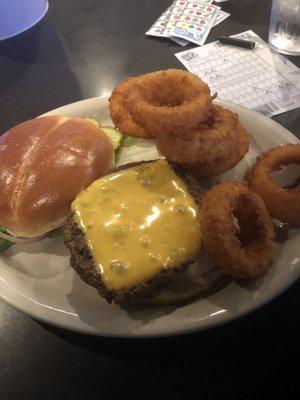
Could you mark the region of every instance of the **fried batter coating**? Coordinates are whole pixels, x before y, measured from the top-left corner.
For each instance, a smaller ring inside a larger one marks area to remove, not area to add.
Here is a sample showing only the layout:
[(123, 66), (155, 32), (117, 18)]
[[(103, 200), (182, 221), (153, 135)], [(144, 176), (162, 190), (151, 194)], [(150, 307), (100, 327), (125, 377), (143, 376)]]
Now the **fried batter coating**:
[(271, 216), (281, 221), (291, 224), (300, 224), (300, 188), (281, 188), (270, 176), (271, 172), (275, 171), (286, 165), (293, 164), (300, 164), (300, 143), (298, 144), (288, 144), (274, 148), (260, 155), (255, 163), (247, 174), (247, 179), (250, 188), (261, 196)]
[(203, 242), (206, 252), (213, 261), (224, 273), (236, 278), (256, 278), (264, 275), (267, 271), (273, 256), (274, 246), (273, 242), (275, 234), (272, 221), (260, 196), (250, 190), (245, 183), (234, 181), (226, 181), (215, 186), (205, 195), (201, 211), (201, 228), (203, 236)]
[(234, 167), (244, 156), (248, 152), (249, 146), (249, 137), (245, 129), (240, 122), (238, 116), (234, 113), (220, 106), (213, 105), (210, 118), (206, 121), (198, 125), (196, 129), (183, 135), (174, 137), (168, 136), (155, 138), (155, 142), (159, 151), (163, 155), (169, 160), (177, 163), (183, 166), (193, 175), (203, 177), (210, 177), (218, 175)]
[(210, 88), (201, 79), (187, 71), (172, 69), (145, 74), (136, 78), (128, 91), (127, 106), (133, 120), (153, 136), (160, 135), (180, 135), (193, 129), (202, 121), (206, 120), (210, 114), (211, 103), (213, 98), (210, 94)]
[(130, 86), (134, 81), (135, 78), (128, 78), (115, 88), (109, 100), (109, 107), (111, 118), (116, 127), (125, 133), (131, 136), (148, 139), (152, 137), (144, 129), (133, 121), (131, 116), (127, 108), (126, 101), (128, 94), (129, 89), (130, 91)]

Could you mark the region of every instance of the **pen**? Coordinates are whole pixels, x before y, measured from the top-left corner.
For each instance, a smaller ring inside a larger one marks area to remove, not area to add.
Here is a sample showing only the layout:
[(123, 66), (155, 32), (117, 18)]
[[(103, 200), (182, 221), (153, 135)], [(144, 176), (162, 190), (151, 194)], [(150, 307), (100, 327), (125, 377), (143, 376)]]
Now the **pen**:
[(235, 46), (252, 50), (255, 46), (255, 42), (251, 41), (234, 38), (230, 37), (223, 36), (216, 39), (222, 43)]

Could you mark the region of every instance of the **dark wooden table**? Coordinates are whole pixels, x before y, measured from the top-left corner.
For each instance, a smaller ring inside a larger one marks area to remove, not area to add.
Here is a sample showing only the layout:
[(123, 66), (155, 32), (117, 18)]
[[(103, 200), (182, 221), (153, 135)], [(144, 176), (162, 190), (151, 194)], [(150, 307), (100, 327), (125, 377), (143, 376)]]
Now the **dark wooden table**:
[[(201, 398), (206, 399), (258, 399), (275, 393), (285, 399), (294, 399), (299, 390), (296, 362), (299, 357), (299, 322), (300, 286), (298, 282), (272, 302), (253, 313), (230, 324), (197, 334), (158, 340), (125, 340), (90, 337), (58, 329), (36, 321), (0, 301), (0, 399), (150, 399), (154, 398), (179, 399)], [(33, 117), (64, 104), (110, 92), (118, 82), (128, 75), (133, 75), (170, 67), (182, 67), (173, 54), (183, 49), (170, 41), (147, 37), (144, 32), (172, 1), (166, 0), (51, 0), (48, 14), (40, 24), (19, 36), (0, 43), (0, 133), (19, 122)], [(250, 28), (267, 41), (270, 0), (238, 0), (225, 3), (221, 7), (233, 15), (211, 31), (207, 43), (219, 35), (239, 33)], [(273, 118), (300, 137), (299, 109)], [(289, 58), (299, 66), (300, 58)]]

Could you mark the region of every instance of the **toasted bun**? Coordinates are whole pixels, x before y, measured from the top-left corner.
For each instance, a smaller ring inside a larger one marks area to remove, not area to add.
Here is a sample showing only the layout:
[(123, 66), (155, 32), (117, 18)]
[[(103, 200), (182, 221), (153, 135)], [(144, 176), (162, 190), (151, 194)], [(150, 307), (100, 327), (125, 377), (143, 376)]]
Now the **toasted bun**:
[(145, 301), (145, 304), (157, 305), (158, 306), (172, 304), (185, 301), (191, 299), (204, 290), (206, 286), (206, 282), (202, 274), (201, 268), (199, 268), (197, 264), (194, 263), (189, 265), (186, 269), (176, 275), (169, 285), (164, 288), (157, 296), (149, 299)]
[(173, 304), (192, 300), (213, 286), (217, 280), (222, 276), (222, 272), (219, 270), (206, 259), (202, 256), (195, 262), (191, 264), (176, 275), (175, 275), (173, 280), (155, 297), (146, 300), (144, 304), (148, 304), (157, 306)]
[(105, 133), (91, 122), (81, 118), (70, 118), (62, 116), (47, 116), (27, 121), (15, 126), (0, 137), (0, 225), (5, 227), (12, 235), (20, 237), (30, 237), (39, 236), (61, 225), (70, 211), (70, 204), (79, 191), (91, 184), (94, 180), (103, 175), (112, 167), (114, 159), (113, 149)]

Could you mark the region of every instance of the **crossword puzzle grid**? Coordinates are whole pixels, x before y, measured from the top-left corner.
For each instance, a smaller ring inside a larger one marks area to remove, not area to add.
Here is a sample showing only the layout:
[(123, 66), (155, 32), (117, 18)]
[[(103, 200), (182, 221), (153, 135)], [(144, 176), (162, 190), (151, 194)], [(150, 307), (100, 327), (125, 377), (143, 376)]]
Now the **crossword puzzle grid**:
[(278, 74), (258, 55), (255, 57), (247, 52), (243, 52), (237, 53), (228, 49), (225, 53), (224, 50), (221, 55), (216, 51), (215, 53), (203, 58), (195, 57), (193, 61), (189, 60), (198, 75), (208, 83), (211, 88), (212, 92), (217, 91), (219, 96), (222, 100), (231, 101), (261, 112), (265, 114), (269, 114), (278, 110), (279, 108), (275, 103), (279, 104), (290, 99), (290, 93), (297, 90), (286, 78)]

